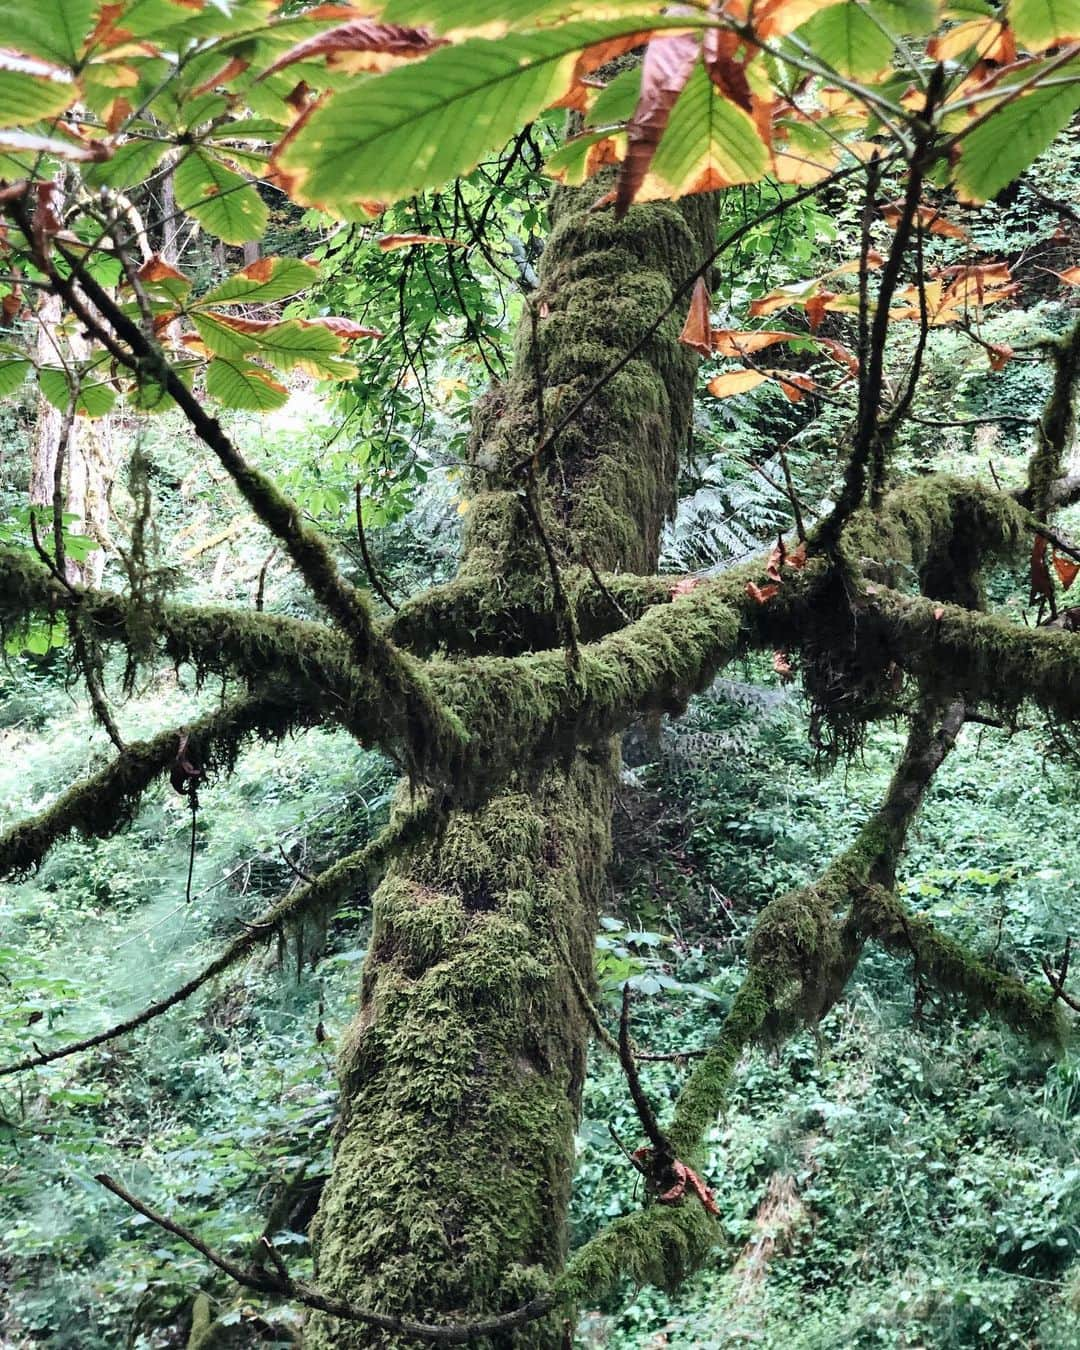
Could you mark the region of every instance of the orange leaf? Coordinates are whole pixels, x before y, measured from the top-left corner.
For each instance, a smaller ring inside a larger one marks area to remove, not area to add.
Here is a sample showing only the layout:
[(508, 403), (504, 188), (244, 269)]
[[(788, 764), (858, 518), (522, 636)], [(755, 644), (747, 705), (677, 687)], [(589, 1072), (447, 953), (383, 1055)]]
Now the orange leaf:
[(151, 283), (168, 280), (175, 280), (190, 284), (189, 279), (181, 272), (164, 260), (160, 254), (154, 253), (143, 263), (136, 274), (140, 280)]
[(821, 323), (828, 308), (829, 302), (836, 298), (835, 293), (823, 289), (819, 294), (811, 297), (807, 300), (804, 307), (808, 322), (812, 331), (816, 332)]
[(391, 24), (383, 24), (367, 19), (358, 19), (313, 36), (295, 45), (269, 67), (260, 78), (265, 78), (296, 62), (326, 56), (328, 66), (353, 72), (378, 72), (394, 64), (423, 56), (434, 49), (447, 44), (447, 39), (435, 37), (425, 29)]
[(362, 325), (353, 320), (340, 316), (318, 316), (313, 318), (298, 320), (302, 327), (318, 326), (327, 328), (336, 335), (348, 341), (364, 338), (380, 339), (386, 335), (380, 330)]
[(421, 234), (392, 234), (383, 236), (377, 240), (378, 247), (382, 250), (387, 252), (395, 249), (417, 245), (437, 244), (454, 247), (465, 247), (464, 242), (445, 237)]
[[(962, 228), (945, 219), (937, 209), (927, 204), (920, 204), (915, 211), (915, 223), (928, 232), (952, 238), (966, 240), (970, 237)], [(897, 227), (903, 215), (903, 202), (897, 201), (888, 204), (882, 208), (881, 214), (886, 223), (893, 228)]]
[(817, 388), (816, 382), (809, 376), (803, 374), (774, 369), (768, 371), (769, 375), (780, 384), (783, 393), (790, 402), (797, 403), (802, 401), (806, 394), (814, 392)]
[(1038, 599), (1052, 600), (1054, 593), (1053, 586), (1046, 560), (1047, 540), (1041, 535), (1036, 534), (1031, 557), (1030, 582), (1030, 592), (1029, 603), (1033, 603)]
[(1014, 350), (1009, 344), (990, 344), (988, 351), (991, 369), (995, 371), (1001, 371), (1014, 356)]
[(212, 91), (215, 87), (226, 84), (231, 80), (244, 73), (250, 65), (250, 61), (234, 55), (217, 73), (192, 91), (192, 95), (200, 95)]
[(706, 385), (709, 392), (719, 398), (727, 398), (748, 391), (765, 381), (766, 375), (760, 372), (751, 370), (736, 370), (716, 376)]
[(689, 310), (679, 340), (703, 356), (711, 355), (712, 347), (710, 337), (710, 297), (708, 288), (703, 277), (698, 277), (694, 286)]
[(1053, 564), (1064, 590), (1068, 591), (1080, 570), (1080, 563), (1070, 558), (1062, 556), (1055, 551), (1053, 555)]
[(759, 604), (763, 605), (773, 598), (779, 591), (779, 584), (769, 584), (761, 587), (750, 581), (746, 586), (746, 594)]
[(724, 357), (738, 357), (754, 353), (776, 344), (793, 340), (805, 339), (805, 335), (789, 332), (776, 332), (764, 330), (730, 330), (718, 329), (712, 331), (712, 350)]

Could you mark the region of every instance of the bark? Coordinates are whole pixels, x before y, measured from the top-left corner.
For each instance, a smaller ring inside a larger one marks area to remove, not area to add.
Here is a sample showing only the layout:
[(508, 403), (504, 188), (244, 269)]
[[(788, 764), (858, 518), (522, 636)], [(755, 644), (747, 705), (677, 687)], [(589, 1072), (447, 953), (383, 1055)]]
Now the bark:
[[(359, 1012), (344, 1040), (340, 1058), (342, 1098), (333, 1169), (313, 1230), (319, 1285), (358, 1304), (433, 1321), (500, 1312), (526, 1302), (564, 1265), (573, 1147), (590, 1029), (581, 991), (591, 989), (593, 938), (608, 857), (611, 796), (617, 770), (616, 747), (606, 739), (577, 748), (553, 768), (522, 763), (512, 783), (479, 811), (453, 813), (442, 832), (399, 859), (374, 898), (374, 930), (362, 980)], [(475, 493), (460, 583), (504, 608), (507, 593), (547, 615), (552, 609), (547, 562), (524, 504), (518, 465), (557, 419), (636, 338), (709, 251), (716, 222), (710, 200), (635, 208), (623, 223), (587, 209), (594, 195), (560, 193), (553, 204), (553, 226), (532, 315), (521, 324), (514, 376), (491, 395), (477, 417), (473, 454)], [(642, 354), (601, 391), (541, 468), (535, 497), (547, 536), (561, 562), (646, 571), (656, 565), (660, 524), (673, 505), (678, 457), (688, 433), (696, 358), (678, 342), (679, 318), (674, 316)], [(315, 1350), (400, 1345), (395, 1335), (315, 1315), (304, 1342)], [(561, 1345), (566, 1330), (556, 1315), (483, 1343), (517, 1347)], [(509, 651), (528, 646), (528, 636), (515, 631)], [(548, 646), (551, 631), (545, 624), (534, 645)]]

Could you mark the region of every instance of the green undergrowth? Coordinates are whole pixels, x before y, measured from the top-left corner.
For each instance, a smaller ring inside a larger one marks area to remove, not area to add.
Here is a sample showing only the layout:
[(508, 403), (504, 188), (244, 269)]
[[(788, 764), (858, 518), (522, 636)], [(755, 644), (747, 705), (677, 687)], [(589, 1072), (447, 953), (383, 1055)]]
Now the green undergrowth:
[[(211, 1293), (214, 1313), (235, 1321), (240, 1343), (249, 1343), (259, 1317), (223, 1282), (213, 1282), (202, 1259), (107, 1196), (92, 1176), (108, 1170), (145, 1199), (196, 1227), (210, 1242), (243, 1257), (260, 1232), (277, 1193), (303, 1163), (313, 1179), (325, 1171), (336, 1092), (332, 1061), (362, 961), (368, 897), (360, 891), (343, 904), (326, 931), (292, 932), (206, 987), (190, 1003), (102, 1049), (0, 1082), (0, 1344), (95, 1350), (173, 1346), (198, 1288)], [(170, 991), (201, 968), (271, 902), (300, 883), (281, 851), (301, 870), (315, 872), (367, 841), (385, 818), (393, 778), (383, 762), (342, 737), (311, 731), (303, 738), (245, 752), (232, 779), (211, 781), (201, 789), (190, 903), (185, 899), (191, 818), (186, 802), (164, 783), (151, 791), (134, 826), (109, 840), (71, 840), (54, 849), (35, 876), (0, 890), (0, 1062), (103, 1030)], [(9, 700), (0, 771), (0, 824), (45, 806), (58, 789), (101, 760), (104, 738), (64, 693), (16, 664), (5, 677)], [(181, 723), (196, 704), (171, 678), (126, 709), (126, 723), (141, 734), (160, 726), (164, 710)], [(308, 1251), (303, 1196), (276, 1239), (294, 1272), (303, 1274)], [(275, 1324), (296, 1324), (295, 1312), (258, 1310)], [(30, 711), (50, 714), (47, 742)]]
[[(777, 1350), (834, 1350), (838, 1346), (978, 1350), (1014, 1345), (1062, 1350), (1080, 1343), (1080, 1068), (1068, 1049), (1059, 1059), (913, 979), (911, 957), (870, 945), (846, 998), (820, 1024), (776, 1049), (757, 1048), (739, 1060), (727, 1111), (709, 1133), (704, 1173), (720, 1206), (715, 1256), (674, 1296), (626, 1289), (624, 1302), (585, 1310), (576, 1344), (624, 1349), (756, 1346)], [(655, 1052), (694, 1051), (715, 1037), (745, 968), (744, 948), (756, 915), (775, 896), (814, 879), (875, 808), (903, 743), (902, 727), (874, 727), (861, 758), (822, 777), (816, 776), (798, 696), (754, 683), (723, 680), (681, 723), (638, 745), (616, 821), (622, 860), (606, 962), (626, 961), (655, 991), (634, 1004), (634, 1033), (640, 1047)], [(1013, 735), (970, 725), (935, 780), (899, 868), (897, 893), (908, 906), (1008, 976), (1045, 988), (1039, 958), (1058, 955), (1080, 918), (1080, 862), (1068, 843), (1080, 793), (1075, 767), (1047, 755), (1051, 739), (1041, 726)], [(611, 1142), (609, 1124), (630, 1149), (640, 1134), (617, 1064), (597, 1050), (580, 1138), (575, 1237), (580, 1242), (608, 1220), (635, 1209), (634, 1174)], [(640, 1066), (663, 1122), (695, 1061)]]

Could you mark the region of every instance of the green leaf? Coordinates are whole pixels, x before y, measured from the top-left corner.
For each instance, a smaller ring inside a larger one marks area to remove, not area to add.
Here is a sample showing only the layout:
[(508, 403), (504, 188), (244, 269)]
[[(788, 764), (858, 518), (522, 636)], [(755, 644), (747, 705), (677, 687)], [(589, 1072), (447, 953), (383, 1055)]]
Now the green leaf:
[[(1019, 177), (1065, 128), (1080, 107), (1080, 82), (1065, 86), (1034, 90), (1000, 109), (969, 133), (961, 143), (959, 161), (953, 173), (953, 182), (961, 196), (974, 201), (985, 201)], [(1055, 77), (1080, 76), (1080, 64), (1070, 64)]]
[(12, 394), (22, 383), (31, 368), (31, 361), (21, 359), (0, 359), (0, 397), (6, 397)]
[(71, 72), (39, 57), (0, 47), (0, 127), (25, 126), (62, 113), (75, 101), (79, 91)]
[(869, 7), (872, 14), (890, 31), (898, 34), (925, 35), (932, 32), (937, 22), (938, 12), (938, 0), (871, 0)]
[[(526, 34), (511, 33), (497, 42), (478, 39), (437, 49), (427, 58), (360, 81), (320, 106), (292, 138), (281, 144), (274, 165), (289, 182), (290, 195), (302, 204), (340, 210), (365, 202), (392, 202), (437, 186), (472, 170), (485, 154), (501, 147), (520, 126), (568, 92), (580, 52), (592, 45), (641, 32), (641, 23), (626, 21), (576, 23)], [(675, 26), (676, 19), (652, 19), (651, 27)]]
[(94, 11), (98, 8), (98, 0), (0, 0), (0, 31), (4, 46), (47, 58), (65, 65), (73, 64), (82, 51), (91, 28)]
[(301, 368), (312, 374), (321, 375), (334, 370), (333, 359), (341, 353), (343, 343), (329, 329), (319, 326), (309, 326), (293, 319), (272, 326), (250, 336), (255, 351), (278, 368), (284, 371)]
[(625, 133), (613, 133), (610, 129), (590, 132), (566, 142), (546, 160), (544, 168), (547, 175), (567, 186), (581, 186), (590, 175), (590, 153), (596, 145), (612, 139), (616, 134), (625, 143)]
[(586, 126), (604, 126), (628, 121), (633, 115), (639, 101), (641, 85), (641, 66), (636, 66), (615, 76), (599, 94), (584, 119)]
[(268, 208), (250, 182), (201, 150), (190, 153), (177, 164), (174, 173), (175, 192), (179, 207), (201, 223), (207, 231), (227, 243), (239, 244), (259, 239), (265, 232), (268, 221)]
[[(108, 413), (115, 404), (118, 395), (112, 385), (103, 381), (85, 377), (81, 381), (76, 406), (76, 413), (92, 418), (101, 417)], [(62, 367), (42, 367), (38, 372), (38, 381), (42, 396), (53, 406), (65, 414), (70, 404), (71, 388), (67, 373)]]
[(266, 257), (251, 264), (207, 292), (197, 303), (198, 308), (228, 304), (269, 304), (288, 298), (310, 287), (319, 277), (318, 269), (310, 264), (296, 258)]
[[(597, 7), (588, 0), (385, 0), (378, 8), (380, 16), (385, 22), (428, 25), (440, 33), (482, 32), (490, 36), (535, 22), (551, 22), (585, 17)], [(630, 14), (647, 14), (651, 6), (644, 0), (605, 0), (602, 6), (605, 15), (620, 11)]]
[(261, 412), (272, 411), (284, 405), (288, 399), (288, 391), (267, 373), (254, 365), (217, 358), (207, 368), (206, 385), (207, 393), (228, 408)]
[(1019, 43), (1030, 51), (1037, 51), (1080, 38), (1080, 0), (1013, 0), (1008, 14)]
[(847, 0), (822, 11), (797, 30), (800, 37), (823, 62), (845, 76), (861, 80), (870, 79), (889, 71), (895, 45), (856, 0)]
[(242, 361), (244, 357), (255, 349), (255, 344), (249, 336), (238, 332), (218, 320), (213, 314), (193, 312), (190, 317), (199, 337), (212, 355)]
[[(686, 86), (673, 107), (669, 122), (652, 163), (649, 173), (673, 196), (758, 180), (767, 170), (769, 159), (768, 152), (750, 115), (721, 95), (716, 89), (701, 63), (694, 67)], [(638, 193), (638, 200), (648, 199), (648, 178), (643, 193)]]

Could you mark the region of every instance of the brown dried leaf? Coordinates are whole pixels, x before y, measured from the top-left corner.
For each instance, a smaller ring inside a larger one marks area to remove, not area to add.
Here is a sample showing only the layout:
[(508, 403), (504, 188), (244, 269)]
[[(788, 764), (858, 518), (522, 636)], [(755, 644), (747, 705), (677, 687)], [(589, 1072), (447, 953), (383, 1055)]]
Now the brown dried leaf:
[(392, 24), (382, 24), (369, 19), (356, 19), (299, 42), (271, 65), (261, 78), (265, 78), (297, 62), (326, 57), (328, 65), (354, 72), (378, 72), (389, 65), (421, 57), (448, 41), (443, 38), (437, 38), (425, 29)]
[(703, 277), (699, 277), (694, 286), (689, 309), (679, 340), (703, 356), (708, 356), (713, 351), (710, 336), (710, 297), (708, 288)]
[(1054, 593), (1053, 585), (1046, 559), (1047, 540), (1039, 533), (1035, 538), (1031, 557), (1030, 576), (1030, 591), (1029, 604), (1039, 599), (1052, 600)]
[(616, 184), (615, 211), (617, 219), (625, 215), (643, 182), (668, 122), (672, 108), (688, 80), (701, 51), (700, 39), (696, 33), (660, 34), (649, 42), (643, 62), (641, 91), (635, 111), (627, 127), (628, 147)]
[[(970, 237), (963, 229), (944, 218), (938, 209), (926, 204), (921, 204), (915, 209), (914, 222), (925, 231), (946, 237), (966, 240)], [(904, 214), (903, 202), (895, 201), (882, 207), (881, 214), (886, 223), (894, 229), (898, 226)]]
[(767, 377), (764, 373), (751, 370), (736, 370), (716, 376), (708, 382), (707, 390), (717, 398), (727, 398), (747, 391), (764, 382)]
[(1073, 559), (1059, 554), (1055, 551), (1053, 555), (1053, 565), (1062, 585), (1063, 590), (1068, 591), (1080, 570), (1080, 563)]
[(383, 236), (377, 240), (378, 247), (383, 251), (387, 252), (400, 248), (418, 245), (438, 244), (453, 247), (465, 247), (466, 243), (446, 237), (421, 234), (391, 234)]
[(773, 598), (779, 591), (779, 584), (770, 584), (759, 587), (756, 583), (750, 582), (745, 586), (746, 594), (759, 604), (763, 605)]

